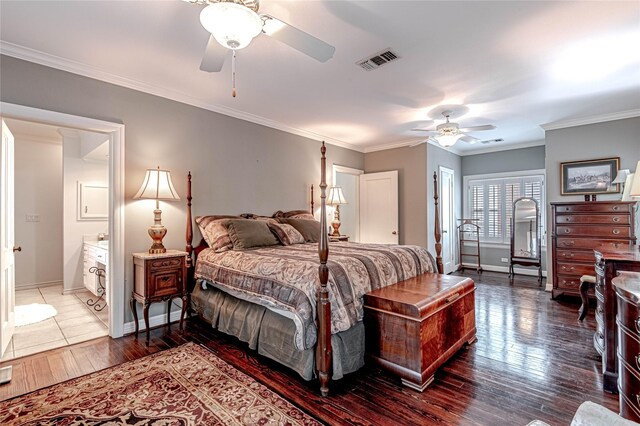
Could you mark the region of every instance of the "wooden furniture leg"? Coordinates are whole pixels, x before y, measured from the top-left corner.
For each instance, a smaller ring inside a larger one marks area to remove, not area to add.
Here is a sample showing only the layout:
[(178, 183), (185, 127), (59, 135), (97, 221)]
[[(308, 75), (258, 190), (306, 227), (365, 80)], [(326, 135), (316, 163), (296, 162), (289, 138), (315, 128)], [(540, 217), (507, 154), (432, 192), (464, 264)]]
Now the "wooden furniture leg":
[(135, 333), (134, 331), (136, 338), (138, 335), (139, 329), (139, 325), (137, 311), (136, 300), (132, 297), (130, 300), (130, 305), (132, 312), (134, 320), (135, 329)]
[(179, 325), (179, 328), (182, 332), (183, 328), (183, 323), (185, 315), (187, 312), (189, 304), (189, 298), (188, 294), (184, 294), (182, 297), (182, 308)]
[(149, 310), (150, 304), (149, 302), (145, 302), (143, 308), (143, 313), (145, 325), (146, 333), (146, 344), (148, 347), (150, 338), (149, 333), (150, 335), (149, 326)]
[(588, 290), (591, 284), (587, 281), (581, 281), (579, 289), (580, 291), (580, 295), (582, 302), (581, 306), (578, 313), (579, 313), (578, 320), (582, 322), (587, 315), (588, 313), (589, 302), (588, 295)]

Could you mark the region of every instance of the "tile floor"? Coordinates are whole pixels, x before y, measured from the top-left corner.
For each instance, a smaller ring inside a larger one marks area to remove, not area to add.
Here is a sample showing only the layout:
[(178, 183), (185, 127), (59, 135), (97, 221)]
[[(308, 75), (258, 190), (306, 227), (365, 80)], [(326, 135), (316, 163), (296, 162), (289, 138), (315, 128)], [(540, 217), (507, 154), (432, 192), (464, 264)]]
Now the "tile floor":
[(16, 305), (22, 305), (36, 303), (49, 304), (55, 307), (58, 314), (54, 317), (41, 322), (20, 327), (16, 327), (14, 335), (7, 350), (1, 360), (8, 360), (108, 335), (108, 307), (99, 312), (86, 305), (86, 301), (91, 298), (95, 299), (94, 295), (87, 290), (65, 295), (62, 294), (62, 286), (53, 286), (38, 289), (20, 290), (16, 291)]

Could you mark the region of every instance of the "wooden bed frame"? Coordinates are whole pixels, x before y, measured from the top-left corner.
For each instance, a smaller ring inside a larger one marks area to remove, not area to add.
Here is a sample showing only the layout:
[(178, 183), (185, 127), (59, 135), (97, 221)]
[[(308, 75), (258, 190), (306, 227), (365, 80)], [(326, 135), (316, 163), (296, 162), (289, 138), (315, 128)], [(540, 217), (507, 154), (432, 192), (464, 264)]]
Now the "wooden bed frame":
[[(328, 396), (332, 362), (331, 329), (331, 309), (327, 284), (329, 275), (327, 264), (329, 253), (329, 246), (326, 217), (326, 148), (323, 141), (321, 148), (321, 166), (320, 197), (321, 202), (320, 217), (320, 234), (318, 249), (320, 263), (319, 268), (319, 275), (320, 285), (317, 291), (317, 314), (318, 334), (316, 346), (316, 366), (320, 384), (320, 391), (322, 396)], [(188, 271), (189, 293), (193, 290), (195, 283), (194, 279), (195, 262), (200, 252), (208, 247), (203, 238), (195, 249), (192, 244), (193, 240), (191, 174), (189, 171), (187, 186), (187, 215), (186, 238), (186, 250), (188, 254)], [(443, 267), (441, 253), (441, 233), (438, 206), (438, 190), (437, 173), (434, 171), (434, 200), (435, 204), (434, 227), (436, 258), (437, 269), (439, 274), (443, 274)], [(313, 187), (311, 184), (311, 213), (314, 214)]]

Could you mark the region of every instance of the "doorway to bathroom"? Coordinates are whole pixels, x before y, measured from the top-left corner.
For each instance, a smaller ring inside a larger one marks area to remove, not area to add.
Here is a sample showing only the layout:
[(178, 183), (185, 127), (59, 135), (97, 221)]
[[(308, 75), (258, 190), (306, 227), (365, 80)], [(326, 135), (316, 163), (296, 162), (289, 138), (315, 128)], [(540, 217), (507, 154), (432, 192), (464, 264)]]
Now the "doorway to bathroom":
[(2, 355), (3, 361), (108, 335), (109, 331), (108, 287), (109, 163), (109, 134), (67, 128), (15, 119), (5, 118), (3, 122), (3, 131), (13, 142), (13, 212), (9, 214), (13, 219), (15, 294), (15, 329)]

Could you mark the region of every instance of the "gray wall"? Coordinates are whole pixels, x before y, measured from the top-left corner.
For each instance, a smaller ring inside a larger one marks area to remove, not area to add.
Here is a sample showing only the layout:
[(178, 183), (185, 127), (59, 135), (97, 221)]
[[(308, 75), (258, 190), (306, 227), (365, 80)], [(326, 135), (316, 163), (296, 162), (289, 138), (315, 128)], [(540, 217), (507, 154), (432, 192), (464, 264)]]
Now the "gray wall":
[(527, 148), (516, 149), (464, 156), (462, 158), (462, 169), (465, 176), (472, 175), (540, 169), (544, 169), (545, 165), (545, 146), (541, 145)]
[(427, 173), (425, 161), (426, 157), (426, 143), (413, 147), (404, 147), (368, 153), (364, 154), (364, 169), (366, 173), (380, 172), (394, 170), (398, 170), (399, 200), (399, 244), (411, 244), (426, 247), (428, 239), (427, 234)]
[[(5, 102), (120, 123), (126, 126), (125, 166), (126, 196), (125, 219), (125, 248), (127, 253), (146, 251), (151, 243), (146, 231), (153, 222), (152, 207), (143, 200), (131, 200), (142, 181), (146, 169), (158, 165), (172, 171), (175, 186), (182, 199), (178, 202), (161, 202), (163, 224), (169, 229), (164, 241), (166, 247), (179, 249), (185, 246), (184, 235), (186, 216), (186, 175), (189, 170), (193, 173), (193, 215), (252, 212), (268, 215), (279, 209), (308, 208), (308, 185), (320, 182), (319, 142), (148, 94), (9, 57), (2, 56), (0, 63), (0, 99)], [(364, 154), (333, 146), (327, 146), (328, 174), (333, 162), (355, 168), (364, 169)], [(112, 283), (122, 288), (126, 295), (130, 294), (132, 286), (131, 256), (125, 259), (126, 283)], [(151, 315), (164, 312), (164, 304), (154, 304)], [(129, 309), (125, 309), (125, 320), (131, 320)]]
[[(427, 189), (428, 211), (428, 225), (429, 229), (428, 240), (428, 249), (435, 255), (435, 239), (433, 235), (434, 223), (435, 205), (433, 201), (433, 173), (438, 171), (439, 166), (443, 166), (448, 168), (454, 170), (455, 198), (455, 219), (454, 226), (458, 225), (457, 219), (462, 218), (462, 196), (462, 163), (465, 159), (444, 149), (427, 143)], [(457, 237), (455, 244), (456, 259), (453, 264), (458, 265), (458, 260)]]
[[(640, 117), (632, 118), (547, 131), (545, 135), (546, 139), (546, 157), (547, 201), (584, 201), (583, 195), (560, 196), (561, 190), (560, 162), (587, 160), (611, 157), (620, 157), (620, 168), (634, 171), (640, 156)], [(598, 200), (621, 200), (621, 193), (616, 194), (598, 195)], [(551, 232), (547, 233), (548, 244), (551, 244)], [(551, 252), (546, 256), (551, 263)], [(550, 215), (550, 208), (548, 204), (547, 208)]]
[[(533, 147), (500, 151), (482, 154), (470, 155), (462, 157), (462, 176), (479, 175), (493, 173), (512, 172), (517, 171), (545, 169), (545, 160), (546, 150), (544, 145)], [(509, 246), (501, 247), (489, 247), (481, 245), (481, 264), (499, 267), (508, 267), (508, 263), (501, 262), (501, 258), (509, 258), (510, 254), (510, 250)], [(546, 269), (545, 249), (543, 246), (542, 259), (543, 270)], [(465, 262), (473, 262), (473, 258), (464, 258)]]

